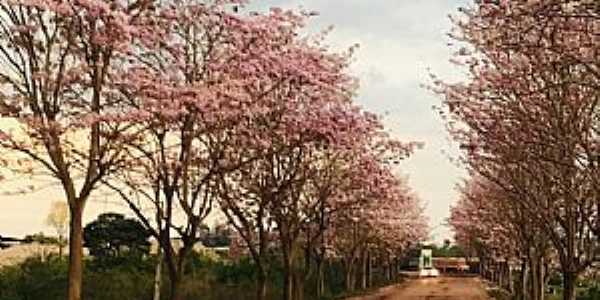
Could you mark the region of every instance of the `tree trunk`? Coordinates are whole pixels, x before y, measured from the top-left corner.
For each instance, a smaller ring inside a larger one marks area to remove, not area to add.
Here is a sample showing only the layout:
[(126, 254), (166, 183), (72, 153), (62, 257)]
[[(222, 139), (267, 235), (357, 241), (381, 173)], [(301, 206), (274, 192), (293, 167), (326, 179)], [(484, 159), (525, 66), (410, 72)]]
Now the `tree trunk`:
[(499, 264), (499, 274), (498, 279), (500, 288), (505, 288), (507, 287), (506, 276), (507, 273), (506, 268), (506, 264), (507, 263), (503, 262)]
[(544, 300), (545, 298), (545, 281), (546, 283), (545, 274), (545, 269), (546, 271), (545, 265), (545, 261), (544, 257), (541, 257), (539, 263), (538, 262), (539, 276), (539, 287), (538, 285), (539, 293), (538, 291), (539, 296), (539, 300)]
[(159, 244), (159, 246), (157, 250), (158, 251), (157, 256), (157, 261), (155, 269), (154, 287), (154, 291), (153, 300), (160, 300), (161, 292), (162, 267), (163, 259), (163, 253), (161, 248)]
[(368, 287), (372, 287), (373, 285), (373, 265), (372, 258), (370, 252), (368, 253), (367, 262), (367, 283)]
[(483, 260), (480, 256), (478, 269), (480, 276), (481, 276), (485, 278), (485, 272), (484, 267)]
[(540, 299), (539, 290), (539, 271), (538, 267), (539, 261), (535, 258), (530, 261), (531, 267), (530, 266), (531, 272), (531, 299), (534, 300), (538, 300)]
[(525, 300), (529, 299), (528, 294), (528, 278), (529, 276), (528, 271), (529, 271), (527, 262), (523, 262), (521, 268), (521, 285), (520, 290), (521, 296), (521, 300)]
[(493, 266), (493, 275), (494, 281), (500, 288), (502, 284), (502, 277), (501, 279), (502, 271), (502, 266), (500, 263), (496, 262), (495, 262)]
[(386, 279), (388, 283), (391, 282), (392, 278), (392, 267), (391, 262), (389, 258), (389, 256), (386, 257), (386, 263), (385, 261), (386, 267), (385, 266), (386, 272)]
[(354, 287), (353, 272), (354, 274), (353, 260), (348, 260), (347, 264), (346, 265), (346, 274), (345, 278), (346, 290), (350, 292), (354, 291)]
[(577, 275), (575, 272), (563, 271), (563, 300), (575, 300), (576, 298), (576, 283)]
[(505, 261), (501, 266), (501, 277), (500, 277), (502, 282), (501, 285), (502, 288), (509, 289), (508, 270), (508, 262)]
[(324, 295), (325, 289), (324, 266), (324, 260), (321, 256), (321, 258), (318, 258), (317, 263), (317, 289), (316, 293), (317, 295), (317, 299), (321, 299)]
[(545, 295), (545, 276), (544, 257), (538, 257), (534, 259), (534, 262), (531, 268), (532, 278), (532, 282), (531, 284), (533, 292), (532, 293), (532, 300), (543, 300)]
[[(161, 241), (162, 237), (159, 237), (156, 242), (157, 242), (157, 262), (155, 270), (154, 287), (154, 293), (153, 300), (161, 300), (162, 270), (162, 266), (164, 258), (164, 253), (162, 247)], [(159, 232), (162, 232), (162, 221), (160, 212), (163, 210), (159, 202), (159, 208), (156, 213), (155, 217), (157, 226)], [(159, 199), (158, 189), (156, 191), (156, 199)], [(159, 233), (159, 236), (163, 235)]]
[(262, 300), (266, 299), (267, 287), (267, 280), (266, 273), (263, 268), (259, 268), (258, 272), (257, 281), (256, 300)]
[[(292, 266), (293, 284), (292, 288), (294, 300), (304, 300), (304, 291), (305, 279), (308, 275), (306, 274), (310, 271), (311, 263), (311, 259), (310, 250), (308, 247), (306, 251), (301, 251), (301, 247), (295, 242), (293, 242), (292, 253)], [(304, 259), (304, 269), (302, 263)]]
[(82, 225), (83, 205), (78, 203), (80, 201), (72, 201), (76, 203), (70, 203), (70, 228), (69, 251), (68, 285), (68, 300), (80, 300), (82, 291), (83, 259), (83, 229)]
[(368, 251), (366, 250), (362, 252), (361, 259), (361, 288), (362, 290), (366, 290), (368, 286)]
[(515, 291), (514, 284), (513, 271), (510, 264), (508, 264), (508, 288), (511, 295), (514, 295)]
[(295, 300), (299, 297), (303, 298), (304, 280), (305, 276), (302, 261), (303, 252), (296, 237), (291, 236), (288, 230), (280, 230), (280, 241), (282, 250), (284, 267), (283, 269), (284, 273), (284, 282), (283, 299), (286, 300)]
[(400, 271), (400, 260), (397, 258), (395, 258), (394, 261), (394, 279), (397, 281), (399, 279)]
[(170, 294), (169, 299), (172, 300), (183, 300), (182, 295), (180, 290), (181, 284), (181, 275), (179, 270), (176, 275), (170, 277)]
[(182, 300), (183, 296), (181, 292), (181, 285), (183, 277), (183, 270), (186, 258), (189, 253), (190, 249), (188, 245), (184, 244), (182, 248), (178, 250), (177, 259), (176, 264), (170, 267), (169, 273), (171, 290), (170, 291), (170, 295), (169, 300)]
[(283, 255), (284, 261), (283, 269), (284, 277), (283, 296), (283, 300), (292, 300), (293, 294), (293, 281), (292, 267), (291, 246), (283, 243)]
[(293, 288), (293, 295), (294, 295), (293, 299), (296, 300), (303, 300), (304, 298), (304, 280), (305, 276), (304, 275), (299, 269), (295, 269), (293, 273), (293, 281), (294, 279)]
[(58, 241), (58, 254), (60, 258), (63, 258), (64, 254), (64, 248), (68, 242), (68, 241), (64, 236), (60, 235), (59, 234)]
[(293, 294), (293, 274), (287, 270), (286, 271), (287, 267), (285, 268), (284, 269), (284, 291), (283, 300), (292, 300)]

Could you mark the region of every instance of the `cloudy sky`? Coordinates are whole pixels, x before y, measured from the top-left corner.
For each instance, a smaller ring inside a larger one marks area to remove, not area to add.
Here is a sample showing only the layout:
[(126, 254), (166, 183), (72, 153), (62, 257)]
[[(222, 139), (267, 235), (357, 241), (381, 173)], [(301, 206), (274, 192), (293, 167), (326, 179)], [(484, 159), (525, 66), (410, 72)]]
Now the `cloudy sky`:
[(316, 31), (331, 25), (335, 26), (328, 39), (334, 48), (344, 49), (356, 43), (360, 45), (352, 71), (360, 78), (361, 86), (358, 102), (373, 111), (385, 115), (386, 124), (395, 136), (405, 140), (423, 141), (426, 146), (401, 165), (401, 172), (409, 177), (410, 184), (423, 200), (433, 229), (432, 238), (439, 241), (452, 235), (444, 225), (449, 212), (449, 207), (457, 197), (454, 187), (465, 173), (449, 160), (457, 155), (457, 147), (450, 142), (441, 120), (431, 107), (440, 103), (439, 98), (420, 86), (428, 83), (429, 71), (452, 80), (462, 76), (448, 61), (451, 52), (447, 45), (449, 41), (447, 34), (451, 28), (449, 14), (457, 14), (458, 7), (467, 5), (470, 1), (466, 0), (264, 0), (254, 7), (262, 8), (273, 6), (314, 10), (321, 14), (310, 23), (310, 29)]
[[(448, 15), (456, 13), (458, 7), (467, 4), (466, 0), (257, 0), (249, 9), (265, 10), (273, 6), (288, 8), (301, 8), (317, 11), (321, 14), (310, 22), (309, 30), (317, 31), (333, 24), (334, 28), (328, 39), (333, 48), (343, 50), (356, 43), (360, 45), (352, 71), (361, 79), (361, 90), (357, 101), (370, 110), (385, 115), (386, 124), (395, 136), (405, 140), (422, 141), (426, 146), (401, 165), (401, 172), (409, 177), (410, 184), (425, 202), (433, 231), (433, 238), (439, 241), (452, 236), (443, 225), (447, 217), (449, 207), (456, 198), (455, 185), (465, 173), (448, 159), (456, 154), (456, 146), (451, 144), (440, 119), (431, 107), (439, 103), (439, 99), (420, 86), (427, 83), (429, 70), (445, 78), (457, 78), (461, 76), (448, 62), (450, 51), (447, 46), (448, 40), (446, 35), (451, 26)], [(41, 231), (52, 232), (43, 223), (52, 201), (63, 199), (61, 190), (50, 187), (36, 193), (23, 196), (0, 196), (0, 235), (22, 236), (29, 233)], [(119, 205), (112, 204), (111, 197), (98, 196), (86, 208), (85, 220), (90, 220), (104, 210), (118, 210)]]

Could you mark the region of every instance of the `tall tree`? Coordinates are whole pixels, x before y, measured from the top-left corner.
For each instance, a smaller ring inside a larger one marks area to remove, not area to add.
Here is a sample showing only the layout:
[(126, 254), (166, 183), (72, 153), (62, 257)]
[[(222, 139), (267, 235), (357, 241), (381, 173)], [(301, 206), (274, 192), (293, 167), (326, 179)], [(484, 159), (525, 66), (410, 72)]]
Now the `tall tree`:
[[(462, 187), (458, 204), (452, 208), (449, 223), (455, 232), (457, 242), (467, 248), (476, 245), (475, 251), (480, 260), (480, 271), (484, 276), (495, 277), (504, 282), (505, 270), (496, 266), (499, 262), (501, 267), (505, 267), (504, 262), (521, 262), (521, 287), (518, 292), (521, 296), (530, 299), (543, 299), (544, 295), (545, 275), (545, 268), (550, 252), (550, 243), (543, 231), (537, 224), (536, 220), (520, 207), (519, 202), (509, 198), (518, 196), (507, 192), (492, 182), (476, 175)], [(492, 273), (491, 267), (496, 267), (496, 273)]]
[(21, 164), (14, 164), (22, 173), (37, 174), (38, 166), (61, 184), (70, 210), (69, 269), (68, 300), (77, 300), (81, 299), (82, 273), (82, 216), (87, 201), (101, 179), (118, 166), (124, 140), (119, 138), (125, 128), (108, 122), (120, 112), (112, 96), (114, 77), (126, 62), (123, 58), (135, 34), (140, 33), (135, 23), (136, 18), (150, 7), (150, 1), (103, 1), (12, 0), (0, 3), (0, 59), (4, 67), (0, 70), (0, 115), (14, 121), (16, 129), (12, 131), (0, 130), (0, 147), (13, 153), (12, 157)]
[(590, 266), (597, 247), (599, 195), (598, 182), (599, 175), (598, 152), (599, 127), (598, 88), (600, 81), (598, 59), (597, 24), (599, 19), (597, 2), (589, 1), (556, 1), (511, 1), (481, 2), (464, 10), (464, 19), (457, 17), (454, 37), (463, 47), (457, 51), (456, 63), (465, 66), (470, 75), (467, 82), (455, 84), (438, 83), (439, 92), (444, 94), (446, 111), (450, 116), (451, 131), (466, 151), (467, 164), (473, 172), (489, 179), (509, 193), (520, 195), (508, 199), (516, 202), (549, 237), (557, 251), (564, 279), (565, 299), (575, 299), (575, 283), (578, 275)]
[[(304, 88), (312, 98), (326, 97), (331, 89), (341, 90), (334, 84), (347, 78), (338, 71), (341, 59), (333, 55), (324, 57), (317, 47), (310, 47), (296, 36), (297, 31), (308, 14), (274, 9), (268, 13), (243, 15), (231, 9), (238, 1), (207, 2), (191, 0), (170, 3), (156, 8), (157, 14), (141, 21), (160, 24), (161, 43), (135, 44), (136, 57), (130, 61), (128, 77), (136, 84), (122, 86), (120, 92), (131, 112), (147, 122), (147, 126), (135, 127), (147, 134), (127, 147), (127, 156), (131, 166), (103, 183), (120, 194), (161, 245), (171, 283), (171, 299), (179, 299), (184, 260), (200, 237), (199, 232), (200, 226), (211, 210), (223, 177), (251, 163), (265, 153), (242, 156), (230, 155), (243, 145), (264, 141), (255, 137), (272, 135), (283, 136), (285, 128), (276, 128), (279, 132), (255, 132), (256, 124), (288, 105), (297, 108), (306, 103), (307, 96), (296, 103), (294, 97), (300, 97), (299, 90)], [(156, 212), (161, 222), (154, 222), (142, 212), (148, 205)], [(183, 247), (177, 249), (170, 244), (173, 233), (182, 240)], [(295, 122), (306, 122), (299, 113)], [(182, 212), (182, 218), (173, 217)]]

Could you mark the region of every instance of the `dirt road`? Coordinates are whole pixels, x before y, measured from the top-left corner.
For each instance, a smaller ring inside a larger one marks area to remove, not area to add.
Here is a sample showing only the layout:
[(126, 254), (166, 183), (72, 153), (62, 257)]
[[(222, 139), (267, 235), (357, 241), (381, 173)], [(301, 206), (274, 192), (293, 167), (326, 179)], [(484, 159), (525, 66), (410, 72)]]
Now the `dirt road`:
[(456, 277), (442, 277), (438, 278), (412, 279), (403, 284), (384, 288), (372, 295), (363, 297), (348, 299), (351, 300), (487, 300), (491, 299), (487, 295), (484, 284), (478, 279), (473, 277), (464, 278)]

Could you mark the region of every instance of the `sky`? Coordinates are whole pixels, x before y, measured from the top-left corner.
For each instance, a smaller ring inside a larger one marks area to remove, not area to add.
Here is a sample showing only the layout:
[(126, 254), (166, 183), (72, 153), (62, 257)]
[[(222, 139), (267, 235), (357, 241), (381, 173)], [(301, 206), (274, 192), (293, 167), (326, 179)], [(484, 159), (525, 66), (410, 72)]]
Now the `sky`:
[[(440, 98), (421, 86), (428, 83), (429, 72), (450, 79), (460, 78), (461, 74), (449, 62), (451, 51), (447, 45), (449, 41), (447, 34), (452, 27), (448, 15), (457, 13), (457, 7), (466, 5), (466, 0), (258, 0), (248, 7), (252, 10), (265, 10), (270, 7), (299, 8), (319, 12), (319, 16), (310, 21), (308, 31), (317, 32), (330, 26), (334, 27), (327, 40), (334, 50), (344, 50), (355, 44), (360, 44), (351, 72), (360, 79), (360, 90), (356, 101), (367, 109), (385, 116), (385, 123), (392, 135), (406, 141), (420, 141), (426, 145), (399, 166), (399, 172), (409, 177), (409, 183), (424, 202), (432, 231), (432, 239), (439, 242), (446, 238), (452, 238), (452, 234), (444, 224), (449, 212), (449, 207), (457, 198), (455, 187), (466, 172), (451, 162), (451, 158), (457, 155), (457, 147), (450, 142), (442, 121), (431, 107), (440, 103)], [(37, 192), (19, 196), (0, 195), (0, 235), (17, 237), (40, 231), (53, 233), (44, 223), (52, 201), (64, 199), (61, 189), (52, 186)], [(109, 210), (126, 211), (116, 198), (101, 195), (95, 197), (86, 208), (84, 221), (91, 221), (101, 212)], [(12, 186), (22, 182), (7, 183)]]

